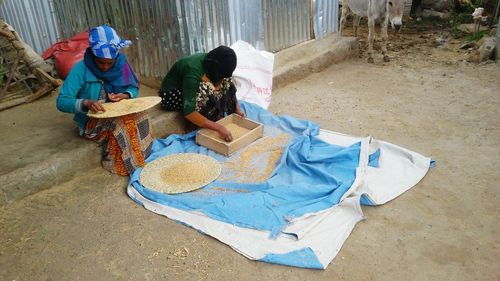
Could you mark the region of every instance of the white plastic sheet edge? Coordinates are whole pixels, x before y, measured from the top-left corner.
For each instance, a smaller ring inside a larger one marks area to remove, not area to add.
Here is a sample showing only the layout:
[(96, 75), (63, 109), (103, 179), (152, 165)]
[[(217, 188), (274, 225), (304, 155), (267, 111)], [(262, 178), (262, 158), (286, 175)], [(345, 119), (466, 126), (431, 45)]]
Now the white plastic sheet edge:
[[(372, 153), (378, 148), (380, 148), (379, 167), (375, 168), (367, 166), (365, 180), (356, 193), (367, 195), (372, 202), (376, 205), (384, 204), (397, 197), (417, 184), (426, 174), (430, 167), (431, 158), (422, 155), (402, 147), (383, 141), (371, 139), (370, 146), (370, 153)], [(344, 146), (349, 146), (364, 139), (343, 134), (321, 129), (320, 131), (319, 138), (329, 143)]]

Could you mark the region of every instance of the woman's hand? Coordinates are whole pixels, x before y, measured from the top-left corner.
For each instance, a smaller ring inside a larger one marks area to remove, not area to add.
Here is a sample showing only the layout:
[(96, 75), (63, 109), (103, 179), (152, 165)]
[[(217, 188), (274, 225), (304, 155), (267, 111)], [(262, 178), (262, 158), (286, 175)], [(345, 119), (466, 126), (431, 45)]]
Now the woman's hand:
[(246, 116), (244, 112), (238, 109), (237, 109), (235, 113), (241, 117), (241, 118), (245, 118)]
[(218, 126), (220, 126), (217, 130), (220, 136), (223, 140), (227, 142), (231, 142), (233, 139), (231, 132), (225, 127), (221, 125)]
[(96, 100), (84, 100), (83, 105), (91, 111), (95, 112), (99, 112), (100, 111), (104, 112), (105, 110), (102, 104), (103, 102), (104, 101)]
[(130, 97), (131, 96), (127, 93), (108, 93), (108, 99), (112, 102), (117, 102), (123, 99), (129, 99)]
[(218, 132), (222, 140), (229, 142), (233, 141), (233, 137), (231, 133), (227, 128), (220, 124), (212, 121), (208, 119), (199, 113), (195, 111), (185, 116), (187, 120), (196, 125), (205, 128)]
[(236, 108), (235, 113), (239, 115), (241, 118), (245, 118), (246, 116), (245, 114), (241, 109), (238, 101), (236, 101)]

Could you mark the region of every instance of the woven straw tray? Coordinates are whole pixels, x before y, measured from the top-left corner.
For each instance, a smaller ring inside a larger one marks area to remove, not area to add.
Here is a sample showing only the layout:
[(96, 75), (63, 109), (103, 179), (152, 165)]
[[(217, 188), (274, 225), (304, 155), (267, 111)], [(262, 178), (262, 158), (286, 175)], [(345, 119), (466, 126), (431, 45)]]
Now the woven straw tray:
[(209, 156), (195, 153), (180, 153), (165, 156), (154, 160), (146, 165), (143, 169), (140, 176), (140, 181), (142, 185), (148, 188), (162, 193), (173, 194), (188, 192), (201, 188), (212, 182), (220, 176), (222, 168), (220, 163), (215, 159)]
[(92, 112), (90, 111), (86, 114), (90, 117), (95, 118), (112, 118), (140, 112), (144, 111), (160, 103), (162, 98), (153, 96), (151, 97), (143, 97), (132, 99), (125, 99), (118, 102), (111, 102), (103, 103), (103, 106), (106, 111), (104, 112)]

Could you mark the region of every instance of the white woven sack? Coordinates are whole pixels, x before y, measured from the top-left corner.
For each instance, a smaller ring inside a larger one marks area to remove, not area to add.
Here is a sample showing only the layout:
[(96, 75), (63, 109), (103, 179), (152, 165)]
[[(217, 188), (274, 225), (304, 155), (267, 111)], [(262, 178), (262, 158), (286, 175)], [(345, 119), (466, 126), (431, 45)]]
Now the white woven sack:
[(256, 49), (248, 43), (243, 41), (238, 41), (231, 46), (237, 56), (237, 66), (233, 74), (234, 83), (237, 89), (237, 99), (253, 103), (267, 109), (271, 101), (272, 84), (273, 74), (274, 54), (264, 51), (260, 51)]

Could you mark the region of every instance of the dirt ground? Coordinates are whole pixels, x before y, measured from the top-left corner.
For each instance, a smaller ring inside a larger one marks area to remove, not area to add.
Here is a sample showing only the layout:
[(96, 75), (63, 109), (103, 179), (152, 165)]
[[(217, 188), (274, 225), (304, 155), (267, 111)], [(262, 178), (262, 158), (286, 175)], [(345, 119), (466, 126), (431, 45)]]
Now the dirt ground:
[[(76, 175), (73, 180), (34, 195), (2, 208), (0, 214), (0, 280), (405, 280), (500, 280), (500, 228), (499, 224), (500, 158), (500, 64), (475, 64), (464, 62), (469, 52), (457, 49), (464, 41), (451, 39), (443, 46), (433, 43), (443, 33), (438, 30), (421, 31), (403, 30), (401, 34), (391, 35), (390, 62), (384, 63), (379, 52), (374, 56), (376, 64), (367, 64), (363, 41), (360, 58), (338, 64), (275, 91), (270, 110), (277, 114), (286, 114), (318, 122), (322, 128), (358, 136), (369, 135), (410, 149), (435, 159), (437, 164), (417, 186), (391, 202), (379, 207), (362, 207), (367, 219), (356, 226), (337, 257), (326, 270), (309, 270), (250, 261), (218, 241), (187, 227), (150, 212), (130, 200), (125, 193), (126, 179), (108, 174), (100, 168)], [(362, 29), (360, 37), (367, 36)]]

